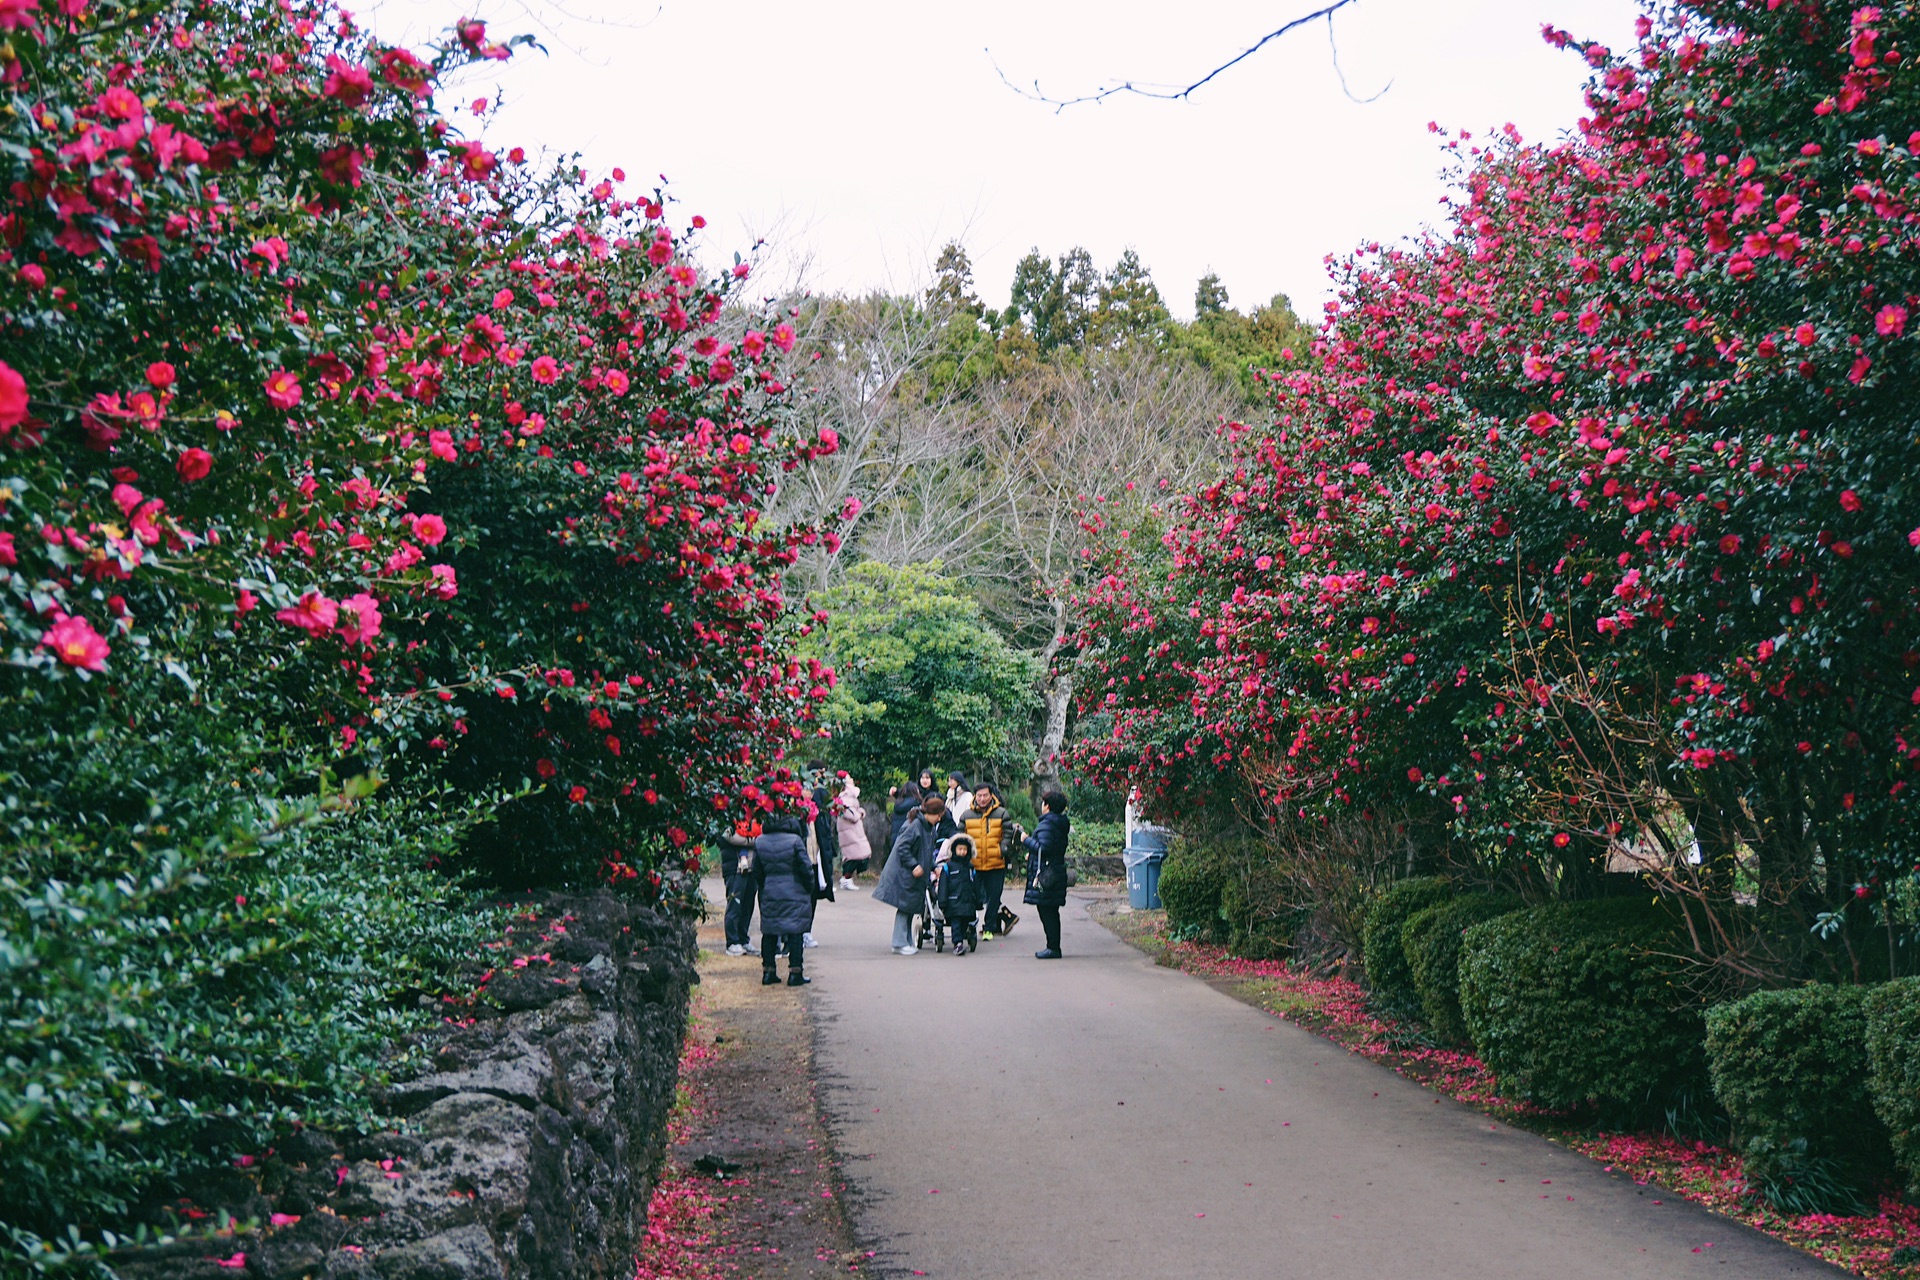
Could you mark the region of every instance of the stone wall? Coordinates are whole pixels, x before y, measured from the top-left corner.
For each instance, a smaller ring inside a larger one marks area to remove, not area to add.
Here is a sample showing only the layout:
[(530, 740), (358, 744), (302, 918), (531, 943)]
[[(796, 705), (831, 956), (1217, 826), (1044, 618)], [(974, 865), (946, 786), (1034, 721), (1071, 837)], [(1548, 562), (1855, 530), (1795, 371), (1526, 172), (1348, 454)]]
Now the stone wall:
[(519, 921), (471, 1016), (412, 1045), (427, 1054), (430, 1069), (393, 1086), (379, 1101), (406, 1121), (397, 1131), (342, 1142), (311, 1130), (297, 1134), (247, 1175), (251, 1194), (226, 1206), (271, 1227), (237, 1239), (216, 1259), (203, 1243), (125, 1256), (116, 1269), (128, 1280), (177, 1280), (205, 1276), (285, 1280), (610, 1280), (631, 1275), (656, 1171), (663, 1156), (694, 969), (692, 929), (607, 895), (548, 899)]

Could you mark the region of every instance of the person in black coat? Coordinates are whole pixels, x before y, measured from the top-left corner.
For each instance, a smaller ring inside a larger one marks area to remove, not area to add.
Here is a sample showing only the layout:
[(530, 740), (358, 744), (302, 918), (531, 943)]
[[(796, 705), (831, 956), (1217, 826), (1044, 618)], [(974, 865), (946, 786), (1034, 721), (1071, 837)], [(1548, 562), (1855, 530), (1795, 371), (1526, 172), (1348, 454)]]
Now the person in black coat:
[(915, 954), (913, 919), (926, 912), (928, 890), (940, 843), (956, 833), (941, 796), (931, 795), (922, 801), (918, 810), (903, 826), (890, 851), (888, 861), (873, 892), (874, 899), (896, 909), (892, 941), (893, 951), (903, 955)]
[(788, 986), (804, 986), (812, 980), (805, 976), (802, 938), (812, 921), (816, 874), (808, 856), (805, 819), (792, 813), (780, 813), (763, 820), (763, 833), (753, 842), (762, 932), (763, 985), (777, 984), (776, 958), (783, 949), (789, 957)]
[(751, 943), (750, 930), (757, 892), (757, 880), (753, 868), (753, 837), (725, 827), (716, 836), (720, 867), (726, 893), (726, 904), (723, 919), (726, 954), (737, 956), (748, 955)]
[(917, 813), (924, 797), (917, 784), (910, 782), (899, 787), (891, 788), (889, 794), (890, 811), (889, 815), (890, 827), (888, 840), (889, 856), (893, 845), (898, 841), (902, 828)]
[(953, 939), (955, 956), (961, 956), (978, 946), (977, 916), (982, 906), (982, 894), (973, 863), (974, 848), (971, 839), (964, 835), (957, 835), (947, 842), (947, 859), (938, 866), (935, 898)]
[(1035, 829), (1023, 842), (1030, 854), (1028, 883), (1023, 901), (1035, 906), (1045, 932), (1046, 948), (1035, 953), (1037, 959), (1056, 959), (1061, 957), (1061, 907), (1065, 905), (1068, 885), (1066, 856), (1070, 833), (1070, 821), (1066, 815), (1067, 799), (1062, 793), (1053, 790), (1042, 797), (1044, 812)]

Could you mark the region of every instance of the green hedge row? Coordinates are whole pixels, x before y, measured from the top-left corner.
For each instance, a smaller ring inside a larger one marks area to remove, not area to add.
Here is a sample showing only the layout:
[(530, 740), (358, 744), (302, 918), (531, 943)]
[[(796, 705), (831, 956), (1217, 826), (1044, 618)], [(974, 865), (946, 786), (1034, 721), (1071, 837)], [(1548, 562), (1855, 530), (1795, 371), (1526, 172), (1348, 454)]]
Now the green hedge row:
[(1466, 931), (1475, 925), (1524, 909), (1526, 903), (1512, 894), (1471, 893), (1462, 895), (1417, 912), (1408, 918), (1400, 933), (1401, 950), (1410, 969), (1426, 1025), (1435, 1037), (1457, 1045), (1472, 1041), (1460, 1003), (1460, 968)]
[(1403, 929), (1415, 915), (1446, 902), (1454, 893), (1448, 881), (1437, 877), (1420, 877), (1397, 881), (1381, 893), (1367, 912), (1363, 932), (1363, 959), (1368, 983), (1375, 1005), (1387, 1015), (1405, 1021), (1418, 1020), (1424, 1012), (1422, 998), (1403, 943)]

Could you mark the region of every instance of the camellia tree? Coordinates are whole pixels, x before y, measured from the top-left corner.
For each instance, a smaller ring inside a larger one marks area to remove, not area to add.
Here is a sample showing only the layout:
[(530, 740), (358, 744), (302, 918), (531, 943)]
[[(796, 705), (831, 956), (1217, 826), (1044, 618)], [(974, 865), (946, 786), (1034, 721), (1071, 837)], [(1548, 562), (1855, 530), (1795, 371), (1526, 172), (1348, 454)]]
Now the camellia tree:
[[(1916, 864), (1908, 823), (1920, 717), (1920, 543), (1908, 312), (1920, 287), (1910, 267), (1914, 154), (1910, 14), (1870, 7), (1705, 1), (1641, 24), (1641, 46), (1625, 58), (1549, 31), (1597, 69), (1581, 135), (1555, 148), (1452, 142), (1464, 165), (1451, 227), (1408, 248), (1368, 251), (1343, 267), (1341, 297), (1311, 358), (1280, 376), (1275, 426), (1244, 434), (1231, 473), (1172, 508), (1160, 549), (1114, 548), (1088, 603), (1087, 709), (1114, 713), (1113, 734), (1085, 748), (1083, 766), (1116, 782), (1136, 779), (1181, 804), (1208, 800), (1268, 811), (1411, 816), (1462, 855), (1577, 897), (1623, 855), (1654, 866), (1711, 909), (1703, 948), (1751, 981), (1819, 971), (1862, 978), (1899, 964), (1897, 896)], [(1731, 909), (1740, 884), (1758, 894), (1754, 911)]]
[(326, 5), (237, 6), (201, 0), (0, 3), (0, 167), (0, 756), (0, 801), (8, 815), (0, 887), (0, 1229), (16, 1261), (46, 1270), (98, 1260), (133, 1229), (175, 1226), (162, 1211), (208, 1171), (246, 1164), (294, 1124), (371, 1125), (365, 1083), (491, 924), (443, 869), (461, 865), (513, 883), (617, 883), (653, 901), (684, 897), (692, 831), (711, 814), (773, 804), (781, 754), (807, 733), (828, 681), (788, 651), (812, 621), (781, 596), (778, 575), (815, 530), (766, 530), (759, 517), (777, 477), (836, 445), (831, 436), (795, 437), (762, 360), (790, 341), (777, 320), (721, 327), (745, 268), (705, 276), (658, 193), (631, 200), (569, 166), (547, 171), (460, 135), (434, 108), (435, 87), (450, 70), (510, 54), (470, 20), (425, 55), (380, 44)]

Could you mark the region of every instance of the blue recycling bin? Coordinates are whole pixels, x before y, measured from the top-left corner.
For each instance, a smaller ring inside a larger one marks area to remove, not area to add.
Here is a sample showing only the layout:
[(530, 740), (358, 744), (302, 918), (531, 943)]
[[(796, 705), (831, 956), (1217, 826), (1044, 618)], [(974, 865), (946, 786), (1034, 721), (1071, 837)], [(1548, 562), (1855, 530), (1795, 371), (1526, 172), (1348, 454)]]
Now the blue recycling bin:
[(1159, 909), (1162, 905), (1159, 890), (1159, 881), (1169, 842), (1168, 833), (1159, 828), (1142, 826), (1137, 828), (1123, 853), (1130, 905), (1137, 910)]

